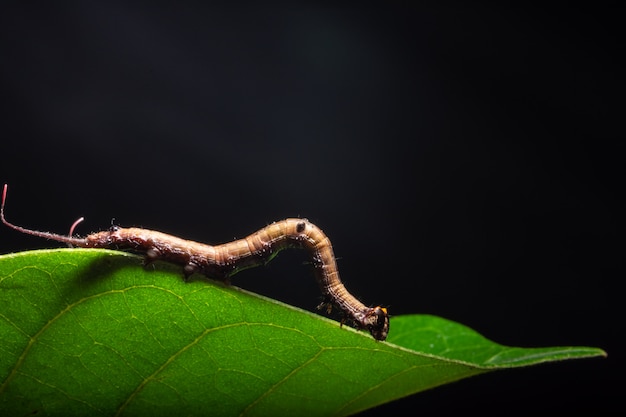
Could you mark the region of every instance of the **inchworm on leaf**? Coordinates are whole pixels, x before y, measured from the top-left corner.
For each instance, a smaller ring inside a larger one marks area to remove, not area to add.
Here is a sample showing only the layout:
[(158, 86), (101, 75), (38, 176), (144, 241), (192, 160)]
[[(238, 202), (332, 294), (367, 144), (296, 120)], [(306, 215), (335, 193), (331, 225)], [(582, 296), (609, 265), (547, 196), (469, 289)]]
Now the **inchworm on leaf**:
[(330, 240), (319, 228), (305, 219), (291, 218), (273, 223), (244, 238), (232, 242), (214, 246), (183, 239), (163, 233), (139, 228), (124, 228), (113, 226), (108, 230), (90, 234), (83, 238), (73, 236), (74, 229), (84, 218), (78, 219), (71, 227), (68, 236), (58, 234), (27, 229), (8, 222), (3, 214), (8, 187), (5, 183), (0, 208), (0, 219), (7, 226), (19, 232), (57, 241), (73, 246), (88, 248), (107, 248), (128, 250), (145, 254), (145, 264), (158, 260), (162, 260), (183, 266), (185, 279), (197, 272), (212, 278), (226, 280), (238, 271), (267, 263), (280, 251), (287, 248), (303, 248), (309, 252), (317, 281), (326, 300), (321, 306), (335, 306), (360, 329), (368, 330), (376, 340), (386, 340), (389, 328), (389, 320), (387, 309), (381, 306), (367, 307), (346, 290), (340, 279), (336, 261)]

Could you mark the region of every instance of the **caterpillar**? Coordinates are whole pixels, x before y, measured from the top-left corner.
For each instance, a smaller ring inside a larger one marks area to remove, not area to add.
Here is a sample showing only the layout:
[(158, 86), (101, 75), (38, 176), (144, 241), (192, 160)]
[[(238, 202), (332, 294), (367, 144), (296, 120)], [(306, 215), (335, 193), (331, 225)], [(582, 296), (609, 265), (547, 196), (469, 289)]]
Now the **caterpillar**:
[(0, 208), (0, 220), (7, 226), (19, 232), (64, 243), (73, 246), (85, 248), (104, 248), (125, 250), (144, 254), (144, 264), (147, 265), (157, 260), (161, 260), (182, 266), (185, 280), (195, 273), (199, 273), (211, 278), (218, 279), (228, 282), (230, 277), (241, 270), (266, 264), (282, 250), (289, 248), (300, 248), (308, 251), (317, 281), (325, 300), (318, 308), (325, 307), (329, 313), (334, 305), (343, 313), (344, 319), (348, 319), (359, 329), (369, 331), (374, 339), (381, 341), (386, 340), (389, 329), (389, 317), (386, 308), (380, 306), (370, 307), (363, 304), (346, 289), (340, 279), (336, 260), (330, 240), (319, 227), (303, 218), (289, 218), (275, 222), (242, 239), (214, 246), (184, 239), (160, 232), (139, 228), (123, 228), (113, 225), (109, 230), (92, 233), (84, 237), (73, 236), (74, 228), (85, 219), (81, 218), (72, 224), (68, 235), (33, 230), (12, 224), (5, 219), (4, 210), (8, 187), (5, 183)]

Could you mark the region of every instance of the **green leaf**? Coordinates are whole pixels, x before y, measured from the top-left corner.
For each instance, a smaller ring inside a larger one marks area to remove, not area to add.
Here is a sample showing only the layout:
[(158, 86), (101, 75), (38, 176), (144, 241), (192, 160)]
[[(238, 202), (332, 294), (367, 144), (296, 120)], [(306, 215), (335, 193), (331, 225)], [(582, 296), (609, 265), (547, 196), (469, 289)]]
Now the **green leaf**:
[(57, 249), (0, 256), (0, 415), (103, 415), (347, 415), (436, 386), (496, 369), (525, 366), (543, 362), (605, 355), (601, 349), (576, 347), (526, 349), (505, 347), (489, 341), (467, 327), (433, 316), (393, 316), (388, 342), (377, 342), (367, 335), (322, 317), (221, 283), (200, 279), (183, 282), (179, 267), (160, 263), (149, 270), (142, 269), (140, 257), (115, 251), (80, 249)]

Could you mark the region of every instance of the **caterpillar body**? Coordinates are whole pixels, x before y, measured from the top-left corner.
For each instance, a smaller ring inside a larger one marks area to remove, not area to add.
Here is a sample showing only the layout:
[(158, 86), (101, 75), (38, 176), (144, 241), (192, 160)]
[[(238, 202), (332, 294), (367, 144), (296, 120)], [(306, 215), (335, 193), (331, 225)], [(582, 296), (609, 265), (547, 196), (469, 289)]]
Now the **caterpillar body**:
[(73, 246), (87, 248), (105, 248), (126, 250), (145, 254), (145, 264), (161, 260), (182, 266), (185, 279), (196, 272), (212, 278), (226, 280), (239, 271), (267, 263), (283, 249), (292, 248), (303, 248), (309, 253), (317, 282), (325, 299), (321, 306), (326, 306), (329, 311), (335, 305), (357, 328), (369, 331), (373, 338), (381, 341), (386, 339), (389, 329), (389, 317), (386, 308), (380, 306), (370, 307), (363, 304), (346, 289), (340, 279), (336, 261), (330, 240), (321, 229), (306, 219), (298, 218), (290, 218), (273, 223), (242, 239), (218, 245), (210, 245), (184, 239), (160, 232), (139, 228), (123, 228), (113, 225), (109, 230), (92, 233), (84, 237), (73, 236), (73, 230), (83, 219), (77, 220), (72, 226), (68, 235), (59, 234), (28, 229), (12, 224), (5, 219), (4, 211), (7, 189), (5, 183), (0, 210), (0, 220), (7, 226), (19, 232), (57, 241)]

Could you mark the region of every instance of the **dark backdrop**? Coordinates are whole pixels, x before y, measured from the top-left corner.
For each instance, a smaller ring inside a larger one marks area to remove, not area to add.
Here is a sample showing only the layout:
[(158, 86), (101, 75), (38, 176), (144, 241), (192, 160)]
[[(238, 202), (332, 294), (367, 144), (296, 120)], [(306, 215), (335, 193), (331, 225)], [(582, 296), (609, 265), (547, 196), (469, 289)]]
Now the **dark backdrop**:
[[(0, 79), (2, 111), (0, 181), (11, 184), (8, 216), (19, 225), (65, 233), (75, 217), (87, 217), (78, 233), (107, 228), (112, 220), (123, 226), (138, 225), (209, 243), (219, 243), (242, 237), (272, 221), (291, 216), (308, 217), (331, 237), (346, 286), (368, 304), (387, 304), (392, 314), (430, 313), (465, 323), (496, 342), (519, 346), (586, 345), (606, 348), (609, 358), (575, 361), (479, 376), (387, 405), (374, 412), (454, 412), (472, 410), (487, 412), (547, 410), (568, 412), (617, 409), (617, 388), (624, 383), (621, 294), (617, 287), (623, 280), (623, 206), (618, 203), (624, 191), (623, 74), (622, 14), (617, 8), (544, 10), (473, 7), (434, 7), (402, 5), (351, 8), (316, 4), (231, 8), (182, 3), (166, 7), (128, 5), (123, 2), (82, 2), (72, 7), (8, 6), (0, 15)], [(235, 284), (313, 311), (320, 295), (299, 253), (284, 253), (267, 268), (247, 271), (234, 278)], [(5, 229), (0, 232), (0, 252), (60, 246)]]

